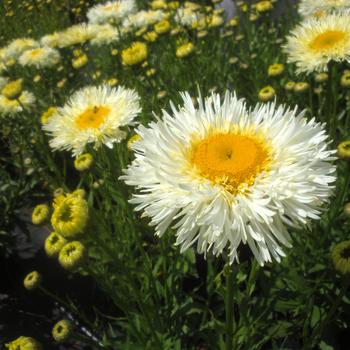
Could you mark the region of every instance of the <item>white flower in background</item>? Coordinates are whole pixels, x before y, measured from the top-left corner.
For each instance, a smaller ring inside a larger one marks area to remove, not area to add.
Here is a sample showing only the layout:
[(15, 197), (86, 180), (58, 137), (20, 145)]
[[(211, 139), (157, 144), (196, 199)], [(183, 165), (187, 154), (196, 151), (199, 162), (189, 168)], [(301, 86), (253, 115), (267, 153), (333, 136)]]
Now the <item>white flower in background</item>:
[(57, 64), (60, 60), (60, 56), (59, 52), (55, 49), (48, 47), (41, 47), (33, 49), (27, 50), (23, 52), (18, 61), (23, 66), (34, 66), (38, 68), (51, 67)]
[(54, 33), (43, 36), (40, 40), (40, 44), (43, 46), (51, 47), (54, 48), (59, 46), (60, 34), (61, 33), (55, 32)]
[(110, 1), (104, 4), (100, 4), (96, 5), (89, 9), (87, 15), (88, 19), (91, 24), (101, 24), (113, 22), (118, 22), (123, 19), (127, 16), (137, 11), (135, 0), (119, 0), (115, 1)]
[(139, 102), (139, 96), (134, 90), (123, 88), (125, 87), (112, 88), (106, 84), (98, 87), (89, 86), (75, 92), (67, 103), (54, 114), (42, 128), (53, 137), (50, 141), (50, 145), (53, 149), (60, 150), (71, 150), (74, 156), (81, 154), (87, 144), (92, 143), (95, 149), (104, 144), (112, 149), (114, 142), (119, 142), (127, 136), (124, 131), (120, 129), (123, 126), (134, 124), (134, 119), (141, 110)]
[(97, 46), (108, 45), (115, 42), (119, 41), (119, 34), (118, 29), (109, 24), (99, 25), (99, 29), (95, 38), (90, 41), (91, 44)]
[(216, 255), (221, 254), (228, 246), (230, 262), (238, 258), (237, 252), (240, 244), (248, 244), (253, 254), (261, 265), (284, 256), (282, 246), (291, 247), (291, 241), (287, 227), (299, 228), (311, 219), (320, 219), (322, 205), (328, 201), (332, 191), (335, 168), (331, 163), (334, 151), (327, 150), (328, 141), (324, 126), (313, 119), (309, 121), (294, 110), (272, 104), (257, 105), (254, 109), (247, 109), (244, 102), (227, 92), (222, 104), (219, 95), (215, 94), (204, 100), (198, 99), (198, 109), (194, 107), (191, 97), (187, 93), (182, 95), (185, 105), (177, 110), (172, 103), (172, 113), (163, 112), (163, 118), (137, 129), (140, 139), (130, 145), (135, 152), (135, 159), (121, 178), (129, 185), (136, 187), (137, 192), (130, 201), (151, 220), (150, 224), (155, 226), (157, 235), (161, 237), (170, 225), (176, 232), (176, 244), (181, 246), (182, 253), (196, 242), (198, 252), (206, 254), (210, 250)]
[(316, 71), (327, 71), (327, 64), (331, 61), (341, 62), (346, 61), (350, 62), (350, 15), (338, 15), (334, 14), (325, 16), (320, 20), (313, 18), (309, 18), (296, 27), (287, 38), (287, 44), (283, 47), (288, 56), (288, 62), (297, 64), (297, 73), (305, 72), (310, 73)]
[(19, 97), (18, 100), (11, 100), (2, 95), (0, 95), (0, 114), (7, 115), (11, 115), (16, 114), (29, 109), (33, 106), (36, 100), (36, 99), (33, 93), (27, 91), (23, 91)]
[(3, 57), (5, 59), (9, 59), (11, 58), (16, 59), (26, 50), (38, 47), (39, 43), (36, 41), (30, 38), (20, 38), (12, 41), (9, 45), (4, 48)]
[(68, 28), (64, 31), (59, 33), (60, 36), (58, 42), (58, 47), (62, 48), (79, 44), (82, 44), (96, 37), (98, 32), (99, 26), (86, 24), (85, 22), (80, 24), (74, 25)]
[(201, 22), (205, 20), (205, 16), (201, 13), (196, 8), (188, 7), (180, 7), (175, 14), (174, 18), (177, 23), (183, 26), (191, 27), (196, 23)]
[(337, 12), (340, 14), (346, 10), (350, 10), (350, 0), (302, 0), (299, 4), (298, 10), (301, 16), (307, 17), (312, 16), (317, 18), (321, 18), (328, 14)]
[(149, 26), (161, 21), (166, 18), (166, 16), (164, 12), (160, 10), (153, 10), (145, 11), (143, 10), (138, 12), (127, 17), (123, 22), (123, 27), (129, 29), (135, 28), (136, 29)]

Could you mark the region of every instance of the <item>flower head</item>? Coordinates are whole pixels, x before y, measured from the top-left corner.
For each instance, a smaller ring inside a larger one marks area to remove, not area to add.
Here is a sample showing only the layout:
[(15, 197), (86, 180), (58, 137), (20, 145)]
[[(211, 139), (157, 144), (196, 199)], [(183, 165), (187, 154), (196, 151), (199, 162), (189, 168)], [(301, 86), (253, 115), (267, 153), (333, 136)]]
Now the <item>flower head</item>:
[(268, 76), (275, 77), (275, 76), (279, 76), (283, 73), (285, 68), (283, 64), (280, 64), (276, 63), (271, 65), (268, 67)]
[(276, 94), (275, 90), (272, 86), (268, 85), (269, 86), (266, 86), (259, 91), (258, 97), (260, 101), (265, 102), (270, 100), (273, 99)]
[(68, 341), (73, 332), (73, 326), (71, 322), (69, 320), (63, 319), (55, 324), (52, 330), (52, 335), (55, 341), (58, 342), (63, 342)]
[(301, 15), (305, 17), (311, 16), (317, 18), (321, 18), (330, 13), (340, 13), (350, 9), (350, 4), (348, 0), (302, 0), (299, 4), (298, 10)]
[(51, 67), (57, 64), (60, 60), (60, 56), (59, 52), (55, 49), (48, 47), (40, 47), (24, 51), (19, 58), (19, 63), (23, 66), (35, 66), (36, 68), (40, 68)]
[(272, 104), (257, 105), (254, 109), (247, 109), (243, 101), (227, 92), (223, 101), (215, 94), (204, 100), (198, 99), (198, 108), (194, 107), (191, 97), (187, 94), (182, 95), (185, 105), (177, 110), (173, 104), (171, 114), (164, 112), (163, 118), (150, 124), (148, 128), (140, 126), (137, 132), (142, 138), (131, 146), (135, 153), (135, 159), (125, 172), (121, 179), (138, 190), (130, 202), (137, 205), (135, 210), (143, 210), (143, 217), (149, 217), (157, 235), (161, 237), (172, 222), (177, 237), (176, 242), (183, 252), (196, 242), (198, 252), (205, 253), (212, 250), (215, 255), (221, 254), (228, 245), (231, 264), (238, 257), (237, 252), (241, 244), (248, 244), (260, 264), (285, 256), (281, 246), (291, 247), (288, 227), (298, 227), (320, 217), (322, 204), (327, 202), (332, 190), (335, 168), (331, 163), (334, 151), (327, 150), (328, 140), (323, 126), (314, 120), (308, 121), (294, 110)]
[(33, 93), (24, 90), (16, 100), (10, 99), (2, 95), (0, 95), (0, 114), (9, 115), (11, 115), (19, 113), (23, 111), (24, 109), (27, 110), (31, 108), (36, 100), (34, 94), (31, 94)]
[(348, 240), (337, 244), (332, 251), (331, 257), (332, 257), (333, 264), (336, 271), (340, 274), (346, 276), (350, 277), (350, 240)]
[(49, 218), (50, 210), (47, 204), (40, 204), (35, 207), (32, 213), (32, 223), (36, 225), (39, 225), (43, 223)]
[(181, 45), (177, 47), (176, 52), (176, 57), (181, 58), (187, 57), (188, 56), (192, 53), (194, 49), (194, 45), (190, 42), (186, 43)]
[(67, 242), (67, 240), (62, 236), (56, 232), (52, 232), (46, 239), (45, 242), (45, 246), (44, 244), (45, 251), (48, 257), (52, 258), (57, 257), (60, 251)]
[(305, 72), (310, 73), (314, 71), (326, 71), (328, 62), (333, 61), (339, 62), (344, 61), (350, 62), (350, 15), (334, 15), (326, 15), (322, 20), (311, 18), (303, 22), (293, 30), (287, 38), (287, 43), (284, 48), (288, 56), (288, 62), (296, 63), (297, 69), (297, 73)]
[(341, 78), (340, 83), (342, 87), (349, 88), (350, 86), (350, 72), (346, 72), (342, 74)]
[(256, 11), (260, 13), (268, 11), (272, 9), (273, 7), (272, 2), (267, 0), (262, 0), (264, 1), (259, 1), (259, 2), (255, 4), (255, 7)]
[(33, 271), (27, 275), (26, 276), (23, 282), (24, 287), (28, 290), (30, 290), (30, 291), (35, 289), (40, 285), (42, 280), (42, 276), (36, 271)]
[(75, 269), (80, 266), (83, 262), (86, 254), (84, 245), (78, 241), (73, 241), (68, 243), (67, 243), (61, 250), (59, 254), (59, 262), (62, 267), (69, 270)]
[(34, 339), (33, 338), (21, 336), (15, 340), (5, 345), (8, 349), (9, 350), (42, 350), (42, 348), (41, 344)]
[(84, 153), (80, 155), (74, 160), (74, 167), (79, 171), (85, 171), (91, 168), (91, 167), (93, 163), (93, 156), (89, 153)]
[(3, 87), (1, 92), (3, 96), (10, 100), (17, 99), (21, 95), (22, 91), (22, 79), (17, 79), (19, 80), (12, 81), (8, 83)]
[(134, 42), (130, 47), (125, 49), (121, 52), (122, 60), (122, 64), (126, 66), (129, 66), (141, 63), (142, 62), (146, 59), (148, 55), (148, 51), (147, 46), (145, 43), (139, 42)]
[(127, 16), (135, 12), (137, 9), (135, 0), (118, 0), (116, 1), (109, 1), (103, 4), (98, 4), (90, 8), (87, 14), (90, 23), (95, 24), (103, 24), (113, 22), (119, 22)]
[(119, 142), (127, 135), (120, 128), (126, 125), (132, 125), (134, 119), (140, 111), (139, 97), (135, 91), (123, 87), (113, 88), (107, 85), (95, 87), (86, 87), (74, 93), (66, 105), (58, 110), (48, 121), (43, 127), (52, 137), (50, 141), (50, 146), (55, 149), (66, 150), (72, 150), (74, 156), (83, 153), (85, 146), (93, 142), (95, 150), (103, 144), (111, 148), (115, 142)]
[(51, 223), (55, 231), (61, 235), (65, 238), (73, 238), (82, 233), (86, 225), (88, 217), (88, 206), (86, 200), (78, 196), (72, 194), (68, 194), (62, 198), (56, 197), (54, 204), (54, 211), (51, 218)]
[(344, 141), (340, 143), (337, 148), (337, 153), (339, 157), (339, 158), (346, 159), (350, 160), (350, 141)]

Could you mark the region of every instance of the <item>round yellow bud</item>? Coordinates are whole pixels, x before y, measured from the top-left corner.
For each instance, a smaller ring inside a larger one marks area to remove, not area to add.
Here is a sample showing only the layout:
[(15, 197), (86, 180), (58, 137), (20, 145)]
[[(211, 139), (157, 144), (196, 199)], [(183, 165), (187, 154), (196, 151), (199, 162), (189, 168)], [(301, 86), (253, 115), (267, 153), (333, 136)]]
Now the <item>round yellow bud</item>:
[(348, 204), (345, 204), (344, 209), (344, 214), (345, 214), (350, 217), (350, 203), (346, 203)]
[(169, 31), (170, 29), (170, 22), (168, 20), (164, 20), (160, 22), (159, 22), (154, 25), (154, 29), (157, 34), (163, 34)]
[(271, 100), (277, 94), (272, 86), (267, 86), (263, 88), (259, 91), (258, 97), (260, 101), (265, 102)]
[(113, 56), (117, 56), (119, 52), (117, 49), (112, 49), (111, 52), (112, 57)]
[(314, 78), (317, 83), (321, 83), (327, 81), (328, 79), (328, 74), (324, 72), (320, 72), (322, 73), (318, 73), (314, 76), (316, 77)]
[(68, 340), (71, 336), (73, 332), (73, 327), (72, 323), (68, 320), (65, 319), (60, 321), (55, 324), (52, 330), (52, 335), (55, 341), (61, 343), (59, 342), (64, 342)]
[(148, 53), (147, 45), (145, 43), (139, 42), (135, 42), (128, 48), (123, 50), (121, 54), (122, 58), (122, 64), (126, 66), (129, 66), (138, 64), (147, 59)]
[(47, 204), (40, 204), (35, 207), (32, 213), (32, 223), (35, 225), (39, 225), (43, 223), (49, 218), (50, 210)]
[(59, 257), (58, 259), (61, 266), (66, 269), (70, 270), (74, 269), (78, 267), (82, 264), (83, 261), (85, 256), (85, 248), (83, 244), (78, 241), (73, 241), (68, 243), (60, 250)]
[(285, 90), (288, 91), (293, 91), (295, 86), (295, 82), (291, 81), (287, 82), (284, 86)]
[(342, 87), (349, 88), (350, 86), (350, 72), (345, 72), (341, 77), (340, 83)]
[(84, 153), (80, 155), (74, 160), (74, 165), (75, 169), (82, 172), (87, 170), (90, 169), (93, 164), (93, 156), (89, 153)]
[(23, 284), (26, 289), (30, 291), (34, 290), (41, 284), (42, 278), (40, 274), (36, 271), (32, 271), (31, 273), (27, 274), (27, 275), (24, 279)]
[(176, 51), (176, 57), (181, 58), (187, 57), (188, 56), (192, 53), (194, 49), (194, 45), (190, 42), (179, 46)]
[(268, 68), (268, 76), (273, 77), (280, 76), (284, 71), (284, 66), (285, 65), (276, 63), (271, 65)]
[(296, 82), (294, 88), (294, 92), (299, 93), (300, 93), (304, 92), (308, 90), (310, 86), (307, 82)]
[(46, 239), (45, 242), (45, 246), (44, 244), (45, 251), (48, 257), (53, 258), (57, 257), (59, 253), (63, 247), (67, 242), (67, 240), (56, 232), (52, 232)]
[(340, 274), (344, 276), (349, 277), (350, 275), (350, 240), (348, 240), (337, 244), (332, 251), (331, 256), (335, 270)]
[(268, 11), (272, 9), (273, 7), (271, 1), (261, 1), (257, 3), (256, 2), (255, 7), (256, 11), (260, 13)]
[(143, 35), (143, 37), (146, 41), (151, 42), (155, 42), (157, 40), (158, 36), (158, 34), (154, 31), (150, 31)]
[(339, 158), (344, 159), (350, 159), (350, 141), (344, 141), (340, 143), (337, 148), (337, 154)]
[(88, 58), (86, 54), (84, 54), (74, 59), (72, 59), (72, 67), (76, 69), (78, 69), (86, 65), (88, 61)]
[(66, 238), (73, 238), (80, 234), (84, 231), (88, 218), (88, 205), (85, 199), (78, 196), (72, 194), (68, 194), (65, 198), (57, 201), (57, 197), (55, 200), (54, 209), (51, 219), (51, 223), (55, 231), (61, 235)]
[(42, 350), (42, 347), (40, 343), (34, 339), (33, 338), (21, 336), (15, 340), (5, 345), (10, 350)]
[(56, 197), (62, 196), (64, 193), (64, 189), (60, 187), (56, 189), (55, 189), (53, 193), (53, 196)]
[(2, 95), (11, 100), (19, 98), (22, 92), (22, 79), (17, 79), (19, 80), (12, 81), (6, 84), (5, 87), (3, 87), (2, 91)]

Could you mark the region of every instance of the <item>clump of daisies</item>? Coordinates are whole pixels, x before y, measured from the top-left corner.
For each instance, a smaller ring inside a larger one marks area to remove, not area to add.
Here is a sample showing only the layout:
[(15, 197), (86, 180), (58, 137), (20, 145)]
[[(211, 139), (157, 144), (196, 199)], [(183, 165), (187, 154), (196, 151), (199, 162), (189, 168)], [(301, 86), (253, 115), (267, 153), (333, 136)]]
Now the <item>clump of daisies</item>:
[(130, 145), (135, 153), (135, 159), (121, 178), (129, 185), (135, 186), (137, 194), (129, 201), (136, 205), (136, 210), (143, 211), (143, 216), (150, 218), (150, 225), (155, 226), (156, 234), (161, 237), (170, 225), (176, 232), (176, 243), (184, 251), (195, 244), (199, 253), (213, 252), (217, 256), (228, 249), (230, 263), (237, 259), (240, 245), (248, 245), (257, 260), (261, 265), (285, 255), (283, 247), (292, 247), (288, 227), (298, 228), (313, 219), (320, 219), (323, 204), (329, 201), (335, 179), (335, 168), (332, 164), (334, 150), (327, 150), (328, 138), (322, 125), (313, 119), (309, 121), (296, 109), (291, 109), (271, 103), (259, 105), (252, 109), (247, 108), (244, 101), (227, 91), (222, 103), (219, 94), (214, 94), (206, 99), (198, 98), (196, 107), (188, 93), (182, 94), (184, 105), (178, 109), (171, 103), (171, 113), (163, 112), (162, 118), (150, 123), (148, 127), (138, 126), (137, 133), (141, 138)]
[(341, 62), (346, 61), (350, 62), (350, 14), (332, 14), (326, 16), (321, 19), (309, 18), (296, 27), (287, 38), (287, 44), (283, 47), (288, 56), (288, 62), (297, 64), (297, 73), (305, 72), (310, 73), (316, 71), (326, 71), (328, 63), (331, 61)]
[(102, 24), (114, 22), (118, 23), (127, 16), (137, 11), (135, 0), (118, 0), (116, 1), (110, 1), (103, 4), (99, 4), (94, 6), (90, 8), (87, 14), (88, 19), (91, 24)]
[(97, 87), (89, 86), (75, 92), (64, 106), (60, 108), (54, 113), (42, 128), (51, 135), (50, 146), (56, 150), (71, 150), (75, 157), (83, 152), (86, 145), (92, 143), (95, 149), (104, 144), (111, 148), (115, 142), (119, 142), (126, 137), (126, 133), (120, 127), (134, 124), (135, 117), (139, 114), (140, 110), (139, 95), (133, 90), (122, 87), (112, 88), (107, 85), (102, 85)]

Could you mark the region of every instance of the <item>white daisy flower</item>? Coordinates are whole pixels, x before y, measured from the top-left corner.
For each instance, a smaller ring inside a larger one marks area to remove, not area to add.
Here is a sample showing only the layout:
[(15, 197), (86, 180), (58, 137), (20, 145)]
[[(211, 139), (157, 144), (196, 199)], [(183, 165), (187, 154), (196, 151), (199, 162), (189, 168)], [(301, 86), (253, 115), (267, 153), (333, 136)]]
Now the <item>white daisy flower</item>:
[(62, 48), (79, 44), (82, 44), (96, 37), (98, 33), (99, 26), (86, 24), (87, 23), (79, 23), (81, 24), (74, 25), (68, 28), (64, 31), (59, 34), (58, 47)]
[(138, 12), (127, 17), (123, 22), (123, 27), (126, 28), (134, 28), (136, 29), (149, 26), (161, 21), (166, 18), (166, 16), (164, 12), (160, 10), (153, 10), (145, 11), (143, 10)]
[(310, 73), (316, 71), (327, 71), (327, 64), (331, 61), (338, 61), (336, 62), (346, 61), (350, 62), (350, 15), (340, 15), (332, 14), (324, 17), (320, 20), (313, 18), (309, 18), (296, 27), (287, 38), (287, 44), (283, 47), (288, 56), (288, 62), (296, 63), (297, 67), (297, 73), (305, 72)]
[(327, 150), (327, 137), (323, 126), (313, 119), (308, 121), (294, 110), (272, 104), (257, 105), (254, 109), (247, 109), (244, 102), (227, 92), (221, 105), (220, 95), (215, 94), (204, 100), (198, 98), (198, 110), (194, 106), (191, 97), (186, 93), (182, 95), (184, 106), (177, 110), (172, 103), (172, 113), (163, 112), (163, 119), (150, 123), (149, 127), (141, 126), (136, 130), (141, 139), (131, 145), (135, 153), (135, 159), (120, 179), (139, 190), (130, 201), (138, 211), (143, 210), (143, 216), (152, 218), (150, 224), (155, 226), (157, 235), (161, 237), (169, 226), (176, 230), (176, 244), (181, 246), (182, 253), (196, 242), (198, 252), (206, 254), (210, 250), (217, 256), (228, 246), (230, 262), (238, 259), (237, 251), (241, 244), (248, 244), (260, 265), (285, 255), (281, 246), (291, 247), (291, 240), (286, 228), (303, 226), (311, 219), (320, 219), (322, 204), (328, 201), (335, 178), (335, 168), (330, 162), (333, 158), (334, 151)]
[(110, 22), (118, 22), (122, 19), (131, 14), (137, 11), (135, 0), (119, 0), (115, 1), (110, 1), (104, 4), (100, 4), (96, 5), (89, 9), (87, 16), (90, 23), (95, 24), (102, 24)]
[(199, 12), (197, 8), (187, 7), (182, 7), (178, 8), (175, 14), (174, 18), (177, 23), (183, 26), (192, 27), (195, 23), (202, 22), (205, 18), (205, 16)]
[(27, 50), (23, 52), (18, 61), (23, 66), (34, 66), (37, 68), (51, 67), (57, 64), (60, 60), (60, 56), (59, 52), (55, 49), (48, 47), (41, 47), (33, 49)]
[(327, 14), (334, 12), (340, 13), (347, 10), (350, 10), (350, 4), (349, 0), (302, 0), (299, 4), (298, 10), (300, 15), (305, 17), (312, 16), (317, 18), (321, 18)]
[(18, 100), (11, 100), (2, 95), (0, 95), (0, 114), (7, 115), (13, 115), (29, 109), (33, 106), (36, 100), (35, 95), (32, 93), (27, 91), (23, 91)]
[(99, 29), (95, 38), (90, 41), (91, 44), (97, 46), (108, 45), (115, 42), (119, 41), (119, 34), (118, 29), (108, 24), (103, 24), (105, 25), (99, 25)]
[(43, 36), (40, 40), (40, 44), (43, 46), (51, 47), (54, 48), (59, 46), (60, 34), (61, 33), (55, 32), (54, 33)]
[(39, 46), (38, 42), (30, 38), (20, 38), (12, 41), (5, 49), (4, 54), (3, 52), (4, 59), (9, 59), (11, 58), (16, 59), (26, 50), (35, 48)]
[(50, 146), (56, 150), (72, 150), (73, 157), (83, 153), (85, 146), (90, 143), (94, 144), (95, 150), (103, 144), (111, 148), (115, 142), (119, 142), (126, 137), (125, 132), (120, 129), (123, 126), (134, 124), (134, 119), (141, 110), (140, 107), (138, 94), (133, 90), (122, 87), (112, 88), (106, 84), (98, 87), (89, 86), (75, 92), (67, 103), (54, 114), (43, 127), (52, 137), (50, 141)]

